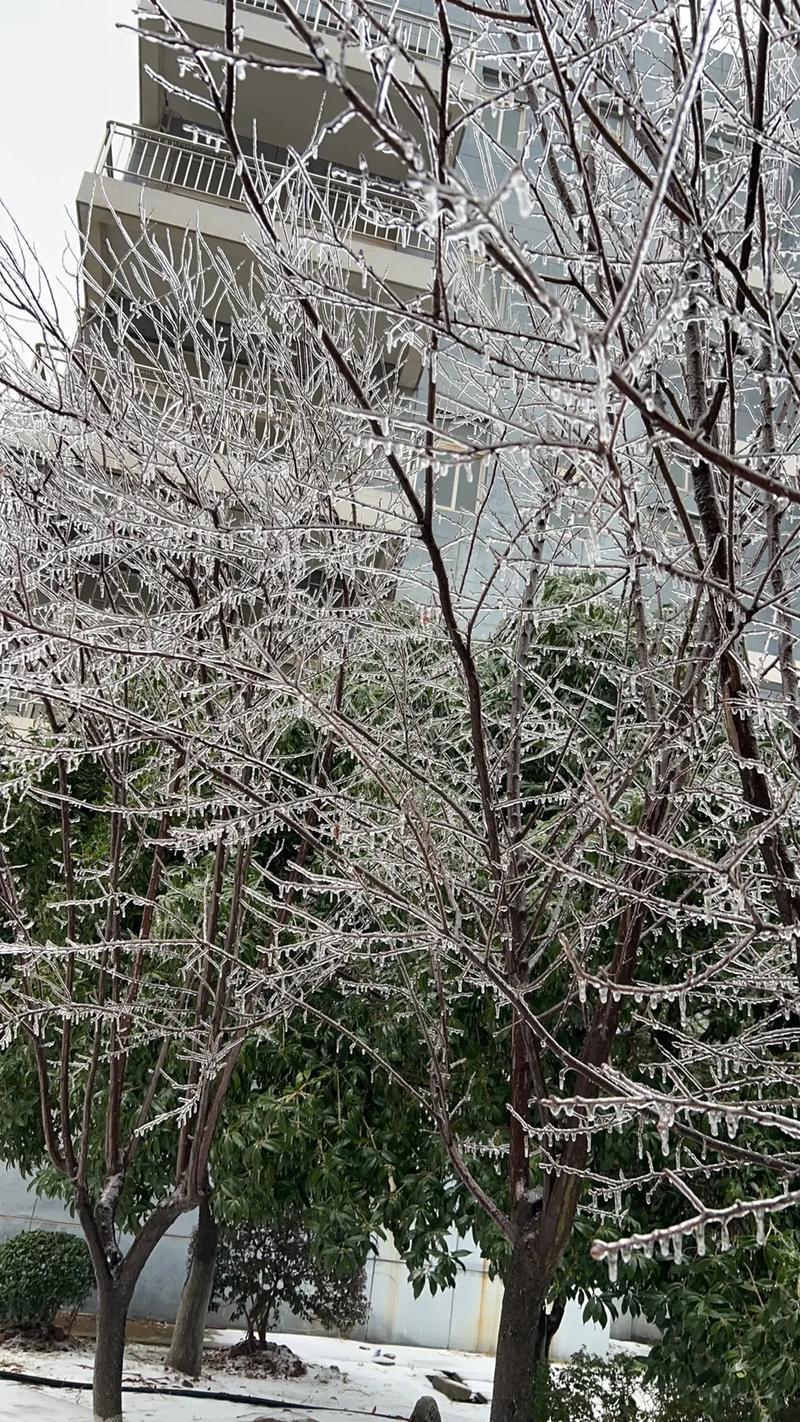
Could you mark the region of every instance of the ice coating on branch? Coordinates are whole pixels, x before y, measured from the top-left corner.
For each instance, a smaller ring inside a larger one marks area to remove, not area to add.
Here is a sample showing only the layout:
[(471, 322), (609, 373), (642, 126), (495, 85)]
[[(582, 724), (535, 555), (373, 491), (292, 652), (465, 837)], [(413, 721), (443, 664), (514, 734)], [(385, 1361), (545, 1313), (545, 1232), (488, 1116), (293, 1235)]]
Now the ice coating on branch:
[[(220, 219), (210, 182), (250, 172), (264, 187), (242, 243), (222, 248), (148, 219), (134, 242), (119, 231), (85, 274), (94, 315), (74, 344), (43, 309), (27, 311), (42, 339), (36, 352), (15, 313), (49, 297), (9, 249), (0, 254), (6, 304), (2, 495), (3, 840), (8, 868), (2, 953), (13, 979), (2, 1034), (131, 1033), (143, 1057), (168, 1042), (179, 1105), (162, 1113), (157, 1091), (140, 1131), (192, 1121), (241, 1040), (265, 1040), (317, 1021), (335, 1034), (342, 1064), (363, 1058), (409, 1097), (478, 1209), (505, 1211), (507, 1171), (566, 1190), (576, 1174), (593, 1193), (598, 1232), (620, 1234), (641, 1208), (643, 1235), (603, 1242), (611, 1270), (638, 1251), (680, 1258), (763, 1238), (797, 1144), (796, 695), (798, 401), (789, 356), (799, 341), (785, 175), (796, 147), (794, 44), (773, 27), (759, 195), (772, 239), (765, 254), (741, 226), (754, 149), (740, 39), (722, 16), (729, 89), (702, 80), (702, 124), (669, 143), (695, 53), (678, 11), (653, 12), (647, 31), (667, 63), (644, 75), (640, 39), (609, 6), (596, 44), (573, 6), (553, 16), (547, 45), (578, 85), (562, 102), (534, 19), (506, 27), (453, 15), (454, 56), (446, 72), (439, 26), (349, 4), (298, 45), (307, 90), (326, 89), (301, 153), (274, 161), (227, 149), (202, 65), (233, 71), (250, 106), (275, 61), (179, 49), (169, 108), (207, 103), (210, 123), (184, 135), (113, 128), (97, 174), (97, 204), (112, 174), (149, 213), (172, 178), (191, 206)], [(20, 802), (53, 812), (46, 866), (54, 922), (46, 930), (25, 912), (16, 830)], [(62, 827), (79, 853), (85, 814), (121, 835), (126, 854), (68, 870)], [(735, 1213), (712, 1208), (744, 1170), (734, 1142), (776, 1181)], [(99, 1004), (103, 957), (114, 963), (116, 997)], [(654, 214), (652, 173), (671, 171)], [(148, 862), (131, 882), (133, 844)], [(194, 1013), (206, 993), (221, 1017)], [(626, 75), (624, 104), (606, 80)], [(401, 1044), (385, 1059), (387, 1022)], [(69, 987), (71, 963), (91, 990)], [(226, 937), (236, 883), (243, 898)]]

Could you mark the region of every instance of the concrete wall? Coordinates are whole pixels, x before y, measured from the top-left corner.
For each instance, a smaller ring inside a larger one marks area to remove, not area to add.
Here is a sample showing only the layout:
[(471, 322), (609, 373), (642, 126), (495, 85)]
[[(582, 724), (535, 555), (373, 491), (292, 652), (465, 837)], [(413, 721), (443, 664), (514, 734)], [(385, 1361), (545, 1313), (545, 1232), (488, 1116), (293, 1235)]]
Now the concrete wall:
[[(367, 1265), (368, 1322), (352, 1336), (374, 1343), (403, 1344), (488, 1353), (494, 1352), (502, 1297), (502, 1284), (489, 1279), (487, 1265), (470, 1237), (457, 1243), (469, 1251), (455, 1286), (432, 1295), (427, 1289), (415, 1300), (403, 1262), (389, 1241), (382, 1241)], [(130, 1316), (170, 1321), (174, 1318), (185, 1274), (187, 1246), (194, 1224), (194, 1215), (186, 1215), (168, 1232), (147, 1263), (135, 1292)], [(27, 1229), (65, 1230), (80, 1235), (80, 1227), (62, 1202), (38, 1195), (17, 1172), (0, 1165), (0, 1239)], [(565, 1359), (581, 1348), (600, 1355), (606, 1352), (609, 1336), (647, 1340), (646, 1325), (625, 1315), (609, 1329), (583, 1323), (581, 1306), (571, 1302), (554, 1342), (554, 1356)], [(322, 1331), (288, 1314), (280, 1318), (278, 1331), (309, 1332)], [(228, 1321), (222, 1314), (212, 1320), (221, 1324)]]
[[(455, 1288), (431, 1295), (427, 1290), (415, 1301), (404, 1266), (390, 1242), (383, 1241), (366, 1265), (369, 1312), (367, 1323), (354, 1335), (366, 1341), (461, 1349), (480, 1352), (493, 1352), (502, 1293), (501, 1284), (489, 1280), (487, 1266), (473, 1245), (464, 1269)], [(134, 1294), (131, 1317), (173, 1320), (185, 1275), (187, 1247), (194, 1225), (194, 1214), (183, 1216), (158, 1246), (145, 1267)], [(80, 1235), (80, 1227), (62, 1202), (38, 1195), (17, 1172), (0, 1165), (0, 1239), (30, 1228), (64, 1230)], [(280, 1319), (280, 1327), (288, 1331), (316, 1332), (310, 1325), (288, 1314)], [(214, 1321), (226, 1322), (224, 1314)]]
[[(187, 1216), (178, 1223), (159, 1244), (144, 1269), (136, 1289), (131, 1316), (169, 1320), (173, 1317), (185, 1275), (187, 1249), (194, 1222), (193, 1216)], [(27, 1229), (64, 1230), (81, 1236), (80, 1226), (61, 1201), (38, 1195), (19, 1173), (0, 1164), (0, 1240)]]

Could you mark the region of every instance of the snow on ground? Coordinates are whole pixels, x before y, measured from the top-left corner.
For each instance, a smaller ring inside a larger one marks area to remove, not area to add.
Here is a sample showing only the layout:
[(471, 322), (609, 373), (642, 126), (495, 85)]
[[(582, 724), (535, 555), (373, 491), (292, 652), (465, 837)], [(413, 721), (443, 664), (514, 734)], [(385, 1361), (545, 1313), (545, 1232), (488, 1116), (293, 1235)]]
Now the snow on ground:
[[(279, 1335), (279, 1339), (300, 1356), (310, 1369), (306, 1377), (295, 1379), (254, 1379), (221, 1371), (208, 1373), (194, 1386), (192, 1398), (124, 1393), (126, 1422), (263, 1422), (359, 1422), (359, 1415), (376, 1413), (408, 1418), (419, 1396), (433, 1392), (425, 1374), (443, 1370), (455, 1371), (477, 1391), (490, 1396), (494, 1359), (488, 1356), (410, 1347), (364, 1345), (354, 1342), (297, 1335)], [(0, 1420), (7, 1422), (85, 1422), (92, 1417), (90, 1392), (39, 1388), (0, 1379)], [(17, 1348), (0, 1348), (0, 1369), (74, 1381), (91, 1381), (93, 1344), (84, 1343), (51, 1353), (38, 1353)], [(126, 1350), (125, 1380), (131, 1384), (184, 1385), (179, 1377), (163, 1368), (164, 1348), (133, 1343)], [(221, 1402), (202, 1397), (206, 1389), (309, 1404), (314, 1410), (298, 1412)], [(486, 1405), (455, 1403), (436, 1393), (443, 1422), (486, 1422), (488, 1411)], [(229, 1330), (209, 1333), (206, 1343), (213, 1348), (232, 1343), (242, 1335)], [(380, 1356), (390, 1360), (388, 1366), (380, 1364)]]

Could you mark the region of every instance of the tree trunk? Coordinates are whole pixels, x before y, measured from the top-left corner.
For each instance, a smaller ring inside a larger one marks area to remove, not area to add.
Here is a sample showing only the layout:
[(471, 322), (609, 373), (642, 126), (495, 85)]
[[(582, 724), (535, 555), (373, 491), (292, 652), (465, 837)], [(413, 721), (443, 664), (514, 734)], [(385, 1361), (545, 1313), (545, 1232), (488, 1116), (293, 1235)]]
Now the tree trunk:
[(565, 1309), (564, 1304), (558, 1302), (553, 1304), (549, 1312), (542, 1306), (537, 1327), (536, 1350), (536, 1363), (543, 1362), (549, 1358), (550, 1344), (561, 1323)]
[(93, 1406), (95, 1422), (122, 1422), (122, 1380), (127, 1312), (130, 1300), (130, 1291), (107, 1284), (99, 1288), (93, 1385)]
[(562, 1322), (566, 1307), (564, 1303), (557, 1302), (552, 1305), (550, 1312), (546, 1315), (545, 1338), (545, 1357), (549, 1359), (549, 1351), (551, 1343)]
[(170, 1346), (166, 1360), (168, 1366), (190, 1377), (199, 1377), (202, 1369), (202, 1353), (207, 1316), (213, 1289), (219, 1234), (219, 1229), (207, 1200), (204, 1196), (200, 1204), (198, 1223), (194, 1238), (192, 1258), (181, 1296)]
[(497, 1346), (490, 1422), (529, 1422), (533, 1404), (533, 1393), (539, 1350), (540, 1320), (544, 1304), (547, 1282), (530, 1253), (520, 1241), (514, 1245), (509, 1271), (505, 1279)]

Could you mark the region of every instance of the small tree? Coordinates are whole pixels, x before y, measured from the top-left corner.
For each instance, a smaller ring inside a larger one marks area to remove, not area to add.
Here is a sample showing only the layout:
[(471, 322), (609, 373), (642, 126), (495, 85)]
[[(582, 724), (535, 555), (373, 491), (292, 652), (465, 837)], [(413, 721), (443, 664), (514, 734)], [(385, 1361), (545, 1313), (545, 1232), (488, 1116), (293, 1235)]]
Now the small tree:
[[(303, 716), (274, 678), (315, 652), (302, 633), (322, 547), (337, 539), (337, 499), (357, 486), (371, 460), (344, 438), (332, 411), (343, 391), (297, 362), (297, 333), (287, 321), (265, 331), (262, 315), (281, 295), (239, 288), (223, 256), (197, 243), (173, 270), (144, 231), (140, 248), (115, 274), (115, 297), (99, 292), (75, 346), (64, 336), (28, 250), (0, 247), (2, 382), (11, 392), (0, 421), (3, 476), (0, 594), (2, 652), (0, 798), (0, 928), (5, 948), (0, 986), (0, 1041), (21, 1043), (37, 1087), (42, 1141), (90, 1246), (99, 1291), (94, 1406), (98, 1418), (120, 1417), (125, 1321), (136, 1283), (151, 1252), (179, 1215), (198, 1206), (207, 1188), (210, 1156), (244, 1044), (288, 1009), (260, 975), (269, 966), (275, 988), (286, 970), (299, 997), (329, 972), (286, 927), (305, 852), (300, 829), (314, 833), (314, 803), (294, 800), (293, 773), (307, 754), (310, 779), (329, 773), (329, 737), (325, 726), (312, 726), (300, 754), (290, 735)], [(227, 294), (239, 359), (232, 375), (193, 280), (197, 262), (216, 269)], [(141, 365), (154, 311), (159, 324), (157, 389)], [(345, 561), (333, 578), (342, 603), (353, 604), (357, 569)], [(33, 322), (49, 352), (30, 370), (24, 356)], [(49, 848), (29, 877), (25, 848), (31, 832)], [(377, 357), (363, 326), (359, 341), (367, 380)], [(125, 1252), (118, 1238), (122, 1219), (135, 1222), (134, 1241)], [(342, 312), (341, 345), (354, 344)], [(280, 900), (277, 931), (270, 910)]]
[(247, 1330), (246, 1346), (249, 1352), (266, 1345), (268, 1330), (277, 1320), (282, 1308), (287, 1308), (299, 1318), (319, 1321), (326, 1329), (345, 1334), (366, 1320), (368, 1302), (364, 1291), (365, 1273), (363, 1267), (343, 1276), (325, 1257), (321, 1242), (314, 1239), (300, 1214), (284, 1214), (265, 1226), (250, 1225), (224, 1231), (219, 1250), (213, 1305), (232, 1304), (233, 1320), (244, 1319)]

